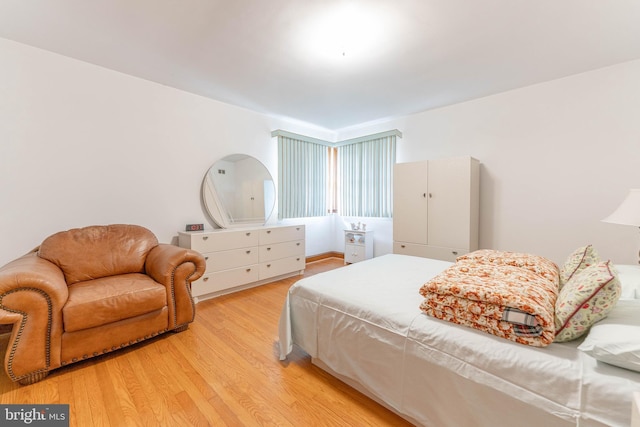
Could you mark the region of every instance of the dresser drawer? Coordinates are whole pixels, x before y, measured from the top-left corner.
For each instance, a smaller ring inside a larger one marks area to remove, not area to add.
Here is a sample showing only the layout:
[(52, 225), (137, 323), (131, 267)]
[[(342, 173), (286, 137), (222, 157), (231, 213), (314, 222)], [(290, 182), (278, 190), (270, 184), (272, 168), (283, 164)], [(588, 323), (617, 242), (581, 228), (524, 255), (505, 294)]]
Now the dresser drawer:
[(305, 251), (304, 242), (302, 239), (297, 241), (292, 241), (280, 243), (276, 243), (262, 246), (259, 247), (259, 256), (260, 262), (269, 261), (282, 258), (297, 256), (304, 256)]
[(469, 252), (469, 249), (452, 248), (432, 246), (426, 245), (426, 257), (429, 258), (447, 261), (455, 262), (458, 256), (460, 256)]
[(232, 269), (206, 274), (200, 279), (192, 283), (192, 296), (196, 297), (199, 296), (221, 291), (259, 280), (259, 267), (257, 264), (244, 267)]
[(422, 257), (426, 258), (428, 253), (426, 245), (412, 243), (398, 242), (393, 242), (393, 253), (398, 254), (415, 256)]
[(292, 257), (275, 260), (261, 263), (259, 268), (260, 270), (260, 280), (261, 280), (280, 275), (290, 273), (296, 270), (304, 270), (305, 266), (305, 257), (301, 255)]
[(403, 242), (394, 242), (393, 247), (393, 253), (416, 256), (447, 261), (454, 262), (458, 256), (462, 255), (469, 252), (469, 249), (450, 248), (407, 243)]
[[(231, 231), (225, 230), (220, 231), (199, 232), (180, 234), (180, 240), (184, 235), (189, 236), (188, 247), (199, 252), (203, 253), (249, 247), (258, 245), (259, 239), (259, 230), (235, 230)], [(186, 248), (181, 239), (180, 245)]]
[(260, 245), (270, 244), (288, 241), (301, 240), (305, 239), (305, 229), (303, 225), (299, 225), (297, 226), (290, 226), (276, 227), (260, 230)]
[(258, 247), (252, 247), (207, 253), (203, 254), (205, 258), (207, 267), (205, 272), (209, 273), (255, 264), (259, 263), (259, 254)]

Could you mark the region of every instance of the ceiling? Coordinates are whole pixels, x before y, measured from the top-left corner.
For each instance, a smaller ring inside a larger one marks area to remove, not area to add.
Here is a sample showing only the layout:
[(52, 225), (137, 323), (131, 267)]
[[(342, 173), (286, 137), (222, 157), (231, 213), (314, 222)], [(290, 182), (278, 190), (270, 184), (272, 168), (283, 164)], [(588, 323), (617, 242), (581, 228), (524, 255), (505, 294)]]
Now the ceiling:
[(333, 130), (422, 111), (640, 58), (640, 0), (115, 0), (1, 0), (0, 5), (0, 37), (30, 45), (265, 114), (294, 119)]

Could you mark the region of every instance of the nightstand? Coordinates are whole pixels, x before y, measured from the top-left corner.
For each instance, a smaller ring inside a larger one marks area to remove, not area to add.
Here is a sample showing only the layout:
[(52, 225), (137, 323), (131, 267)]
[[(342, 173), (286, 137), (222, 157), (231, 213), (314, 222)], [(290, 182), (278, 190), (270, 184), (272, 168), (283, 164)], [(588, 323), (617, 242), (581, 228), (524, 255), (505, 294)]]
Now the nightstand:
[(353, 230), (345, 230), (345, 240), (344, 263), (346, 264), (359, 262), (373, 257), (373, 231)]

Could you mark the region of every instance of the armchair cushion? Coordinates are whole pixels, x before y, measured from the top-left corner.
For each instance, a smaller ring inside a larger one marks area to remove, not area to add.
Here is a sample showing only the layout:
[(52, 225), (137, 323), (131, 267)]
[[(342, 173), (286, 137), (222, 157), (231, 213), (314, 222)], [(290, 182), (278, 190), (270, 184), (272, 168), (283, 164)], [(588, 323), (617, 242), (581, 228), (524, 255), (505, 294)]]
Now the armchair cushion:
[(88, 281), (75, 283), (68, 287), (69, 293), (69, 298), (62, 310), (63, 314), (64, 332), (71, 332), (94, 327), (141, 315), (161, 309), (167, 305), (166, 288), (144, 274), (134, 273), (121, 275), (106, 277)]
[(151, 231), (141, 226), (116, 224), (105, 226), (93, 226), (68, 230), (54, 234), (44, 240), (38, 251), (38, 256), (55, 264), (62, 270), (68, 285), (80, 282), (114, 275), (130, 273), (145, 273), (144, 265), (148, 252), (159, 244), (157, 239)]

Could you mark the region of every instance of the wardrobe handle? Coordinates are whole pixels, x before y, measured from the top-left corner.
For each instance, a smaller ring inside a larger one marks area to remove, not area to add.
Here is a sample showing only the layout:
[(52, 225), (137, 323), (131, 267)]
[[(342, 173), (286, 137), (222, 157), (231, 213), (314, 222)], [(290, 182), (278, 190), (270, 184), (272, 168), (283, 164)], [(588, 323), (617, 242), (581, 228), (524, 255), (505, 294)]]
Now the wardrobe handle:
[(423, 193), (423, 198), (426, 198), (426, 193)]
[(433, 197), (432, 193), (429, 193), (429, 198), (432, 198)]

